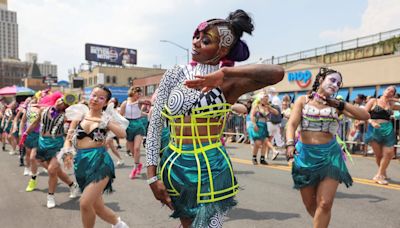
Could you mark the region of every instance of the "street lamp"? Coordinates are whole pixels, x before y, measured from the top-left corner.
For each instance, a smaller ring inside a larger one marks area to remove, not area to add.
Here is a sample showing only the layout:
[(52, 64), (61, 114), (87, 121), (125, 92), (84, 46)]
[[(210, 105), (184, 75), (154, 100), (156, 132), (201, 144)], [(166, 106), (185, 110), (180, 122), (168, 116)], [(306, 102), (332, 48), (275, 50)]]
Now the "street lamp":
[(189, 63), (189, 49), (182, 46), (174, 42), (167, 40), (160, 40), (160, 42), (170, 43), (171, 44), (175, 46), (180, 48), (181, 49), (185, 50), (187, 55), (187, 63)]

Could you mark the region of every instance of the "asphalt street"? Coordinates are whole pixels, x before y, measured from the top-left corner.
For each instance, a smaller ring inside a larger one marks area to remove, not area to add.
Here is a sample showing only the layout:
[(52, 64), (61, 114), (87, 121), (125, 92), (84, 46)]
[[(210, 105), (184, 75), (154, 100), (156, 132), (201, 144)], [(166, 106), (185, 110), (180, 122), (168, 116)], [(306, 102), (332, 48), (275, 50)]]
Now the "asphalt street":
[[(312, 222), (303, 205), (298, 191), (294, 189), (290, 173), (290, 168), (287, 164), (284, 156), (280, 155), (275, 161), (267, 161), (271, 164), (266, 166), (260, 165), (255, 166), (251, 164), (250, 145), (244, 144), (229, 143), (227, 147), (233, 162), (234, 169), (240, 185), (240, 191), (237, 197), (238, 204), (226, 217), (224, 227), (233, 228), (283, 227), (312, 227)], [(69, 190), (67, 186), (59, 181), (56, 196), (57, 207), (48, 210), (46, 204), (47, 182), (47, 173), (40, 174), (38, 178), (38, 189), (29, 193), (24, 191), (30, 177), (23, 176), (23, 168), (18, 166), (18, 156), (11, 156), (6, 152), (0, 151), (1, 184), (0, 191), (0, 228), (41, 228), (52, 227), (63, 228), (82, 227), (79, 210), (79, 199), (70, 200), (68, 196)], [(400, 165), (399, 160), (392, 160), (388, 170), (391, 184), (384, 186), (375, 184), (371, 179), (374, 175), (377, 169), (374, 158), (370, 156), (354, 156), (354, 164), (346, 162), (354, 181), (353, 187), (347, 188), (340, 184), (334, 203), (330, 227), (335, 228), (359, 227), (368, 228), (400, 228), (399, 208), (400, 202)], [(116, 191), (112, 194), (104, 195), (106, 205), (113, 209), (118, 215), (132, 227), (154, 227), (158, 228), (171, 227), (179, 227), (179, 221), (169, 217), (171, 211), (166, 207), (162, 207), (160, 203), (154, 199), (152, 193), (146, 183), (145, 169), (137, 179), (131, 180), (127, 178), (132, 166), (132, 158), (127, 156), (125, 152), (121, 152), (125, 161), (125, 165), (116, 169), (116, 178), (113, 186)], [(96, 227), (112, 227), (97, 217)], [(144, 150), (142, 150), (142, 161), (144, 161)]]

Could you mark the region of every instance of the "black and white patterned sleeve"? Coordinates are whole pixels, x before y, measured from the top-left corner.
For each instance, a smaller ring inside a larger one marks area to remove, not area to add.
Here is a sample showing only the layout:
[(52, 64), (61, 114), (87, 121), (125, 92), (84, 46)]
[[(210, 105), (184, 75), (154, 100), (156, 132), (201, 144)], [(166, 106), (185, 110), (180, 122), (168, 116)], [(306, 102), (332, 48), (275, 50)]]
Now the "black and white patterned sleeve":
[(149, 166), (153, 165), (157, 166), (160, 149), (162, 128), (165, 121), (165, 117), (161, 113), (168, 99), (170, 93), (173, 87), (175, 87), (182, 78), (182, 68), (178, 66), (174, 68), (166, 71), (162, 78), (160, 83), (152, 112), (150, 118), (146, 140), (146, 165)]

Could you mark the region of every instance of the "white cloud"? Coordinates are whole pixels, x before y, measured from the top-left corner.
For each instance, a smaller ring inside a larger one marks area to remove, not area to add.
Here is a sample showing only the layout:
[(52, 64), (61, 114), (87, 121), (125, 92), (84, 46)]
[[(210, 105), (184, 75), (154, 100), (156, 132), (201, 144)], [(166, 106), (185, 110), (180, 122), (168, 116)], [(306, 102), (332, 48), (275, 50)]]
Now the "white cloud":
[(320, 37), (332, 41), (341, 41), (351, 39), (353, 39), (357, 37), (369, 35), (382, 32), (400, 28), (400, 4), (399, 0), (369, 0), (368, 5), (362, 16), (360, 26), (356, 28), (346, 26), (336, 29), (326, 30), (320, 33)]

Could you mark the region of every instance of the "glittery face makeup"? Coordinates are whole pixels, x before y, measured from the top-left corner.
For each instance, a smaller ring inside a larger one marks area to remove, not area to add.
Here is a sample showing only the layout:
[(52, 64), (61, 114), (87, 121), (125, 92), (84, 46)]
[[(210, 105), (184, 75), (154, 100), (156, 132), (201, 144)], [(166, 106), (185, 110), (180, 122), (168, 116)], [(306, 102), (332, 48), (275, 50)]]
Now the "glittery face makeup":
[(107, 92), (99, 88), (94, 88), (91, 94), (90, 93), (89, 102), (89, 106), (91, 106), (91, 107), (99, 105), (101, 108), (107, 105)]
[(336, 93), (339, 89), (341, 85), (342, 81), (342, 80), (341, 76), (337, 73), (333, 73), (326, 76), (321, 85), (321, 87), (325, 92), (329, 94), (329, 96), (330, 96)]
[(220, 50), (219, 44), (220, 42), (218, 32), (215, 26), (209, 29), (204, 31), (200, 32), (193, 37), (192, 44), (192, 59), (197, 62), (208, 64), (208, 63), (213, 62), (219, 60), (220, 56), (218, 54), (219, 48)]

